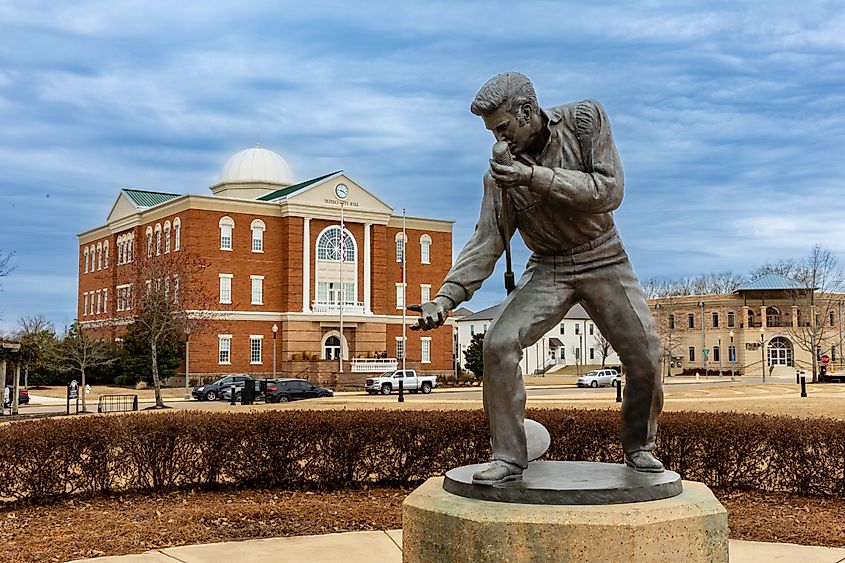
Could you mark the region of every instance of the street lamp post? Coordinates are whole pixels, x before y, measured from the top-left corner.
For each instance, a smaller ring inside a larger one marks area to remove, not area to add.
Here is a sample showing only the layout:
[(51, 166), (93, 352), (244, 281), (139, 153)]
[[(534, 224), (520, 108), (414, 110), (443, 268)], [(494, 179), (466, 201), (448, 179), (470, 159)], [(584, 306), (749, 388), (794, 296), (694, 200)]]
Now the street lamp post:
[(278, 327), (276, 323), (272, 326), (273, 340), (273, 377), (275, 380), (277, 371), (276, 370), (277, 362), (276, 364), (277, 344), (277, 339)]
[(719, 360), (719, 374), (721, 377), (722, 373), (722, 358), (723, 352), (721, 346), (721, 336), (719, 336), (718, 339)]
[(760, 331), (761, 343), (761, 368), (763, 375), (763, 383), (767, 382), (766, 381), (766, 372), (765, 349), (765, 328), (761, 327)]
[(191, 395), (189, 389), (189, 378), (190, 374), (189, 367), (189, 360), (190, 328), (185, 327), (186, 341), (186, 345), (185, 368), (185, 382), (184, 399), (187, 400), (191, 399)]
[(735, 367), (736, 360), (734, 344), (734, 332), (732, 329), (729, 333), (730, 340), (729, 353), (729, 359), (731, 362), (731, 379), (733, 383), (735, 380)]

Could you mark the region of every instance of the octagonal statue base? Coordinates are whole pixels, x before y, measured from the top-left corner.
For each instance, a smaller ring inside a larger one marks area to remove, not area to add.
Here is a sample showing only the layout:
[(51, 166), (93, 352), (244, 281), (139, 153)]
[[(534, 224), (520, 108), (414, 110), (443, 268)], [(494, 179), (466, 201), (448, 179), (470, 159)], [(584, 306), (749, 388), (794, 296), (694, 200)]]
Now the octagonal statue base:
[(641, 502), (599, 505), (546, 505), (478, 500), (455, 495), (444, 490), (442, 477), (429, 479), (406, 498), (403, 507), (403, 563), (443, 563), (466, 562), (481, 563), (558, 561), (563, 562), (666, 562), (709, 563), (728, 562), (728, 539), (727, 512), (707, 487), (701, 483), (683, 481), (683, 492), (670, 498)]

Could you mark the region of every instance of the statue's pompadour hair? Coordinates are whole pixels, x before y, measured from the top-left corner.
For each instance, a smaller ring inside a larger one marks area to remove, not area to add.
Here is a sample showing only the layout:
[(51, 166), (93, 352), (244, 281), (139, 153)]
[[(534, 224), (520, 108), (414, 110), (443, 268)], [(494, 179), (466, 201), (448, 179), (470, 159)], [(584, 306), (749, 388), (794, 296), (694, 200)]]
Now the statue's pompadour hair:
[(488, 115), (503, 105), (508, 112), (516, 116), (518, 108), (528, 103), (534, 112), (538, 112), (539, 108), (534, 88), (530, 80), (523, 74), (516, 72), (505, 72), (497, 75), (488, 80), (477, 93), (471, 105), (471, 113), (480, 116)]

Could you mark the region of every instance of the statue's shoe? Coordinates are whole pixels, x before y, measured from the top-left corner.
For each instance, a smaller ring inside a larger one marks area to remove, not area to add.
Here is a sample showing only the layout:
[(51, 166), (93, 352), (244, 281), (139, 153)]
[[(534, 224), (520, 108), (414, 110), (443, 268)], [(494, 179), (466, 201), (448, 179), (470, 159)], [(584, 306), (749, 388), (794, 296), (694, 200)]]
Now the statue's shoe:
[(649, 451), (640, 450), (626, 455), (626, 464), (638, 471), (643, 472), (659, 473), (664, 471), (664, 465)]
[(472, 484), (493, 486), (512, 481), (518, 481), (522, 480), (523, 469), (518, 466), (499, 460), (494, 460), (487, 468), (474, 474)]

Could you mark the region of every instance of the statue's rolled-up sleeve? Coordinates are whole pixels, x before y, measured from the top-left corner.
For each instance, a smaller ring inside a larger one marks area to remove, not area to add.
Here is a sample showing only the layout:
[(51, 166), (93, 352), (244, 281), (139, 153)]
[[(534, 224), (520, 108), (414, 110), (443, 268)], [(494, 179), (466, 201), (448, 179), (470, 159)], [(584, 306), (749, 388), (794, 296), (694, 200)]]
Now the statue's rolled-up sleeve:
[[(500, 202), (499, 189), (489, 172), (484, 177), (484, 192), (482, 200), (480, 216), (472, 235), (457, 257), (442, 286), (437, 293), (437, 297), (445, 297), (451, 300), (455, 306), (470, 299), (474, 293), (492, 273), (499, 258), (504, 251), (504, 242), (499, 223), (497, 210)], [(506, 236), (511, 237), (515, 231), (515, 227), (510, 227)]]
[(530, 186), (531, 190), (551, 200), (555, 200), (583, 212), (592, 214), (611, 212), (621, 205), (624, 193), (624, 181), (621, 163), (613, 139), (609, 120), (604, 110), (598, 102), (590, 100), (577, 103), (576, 112), (576, 128), (580, 142), (586, 171), (582, 171), (534, 166)]

